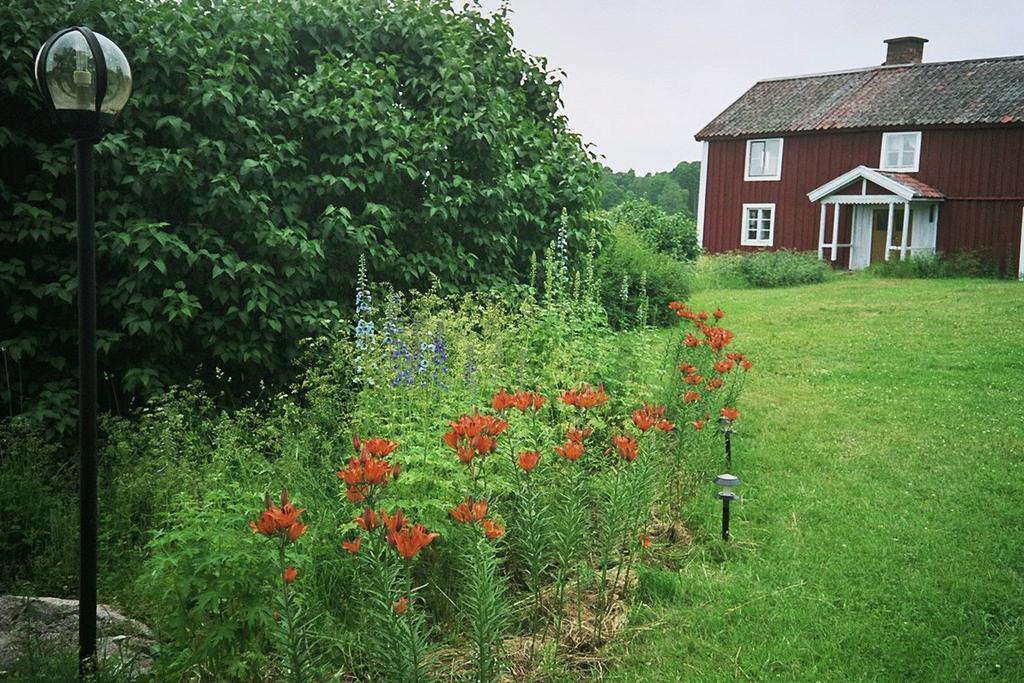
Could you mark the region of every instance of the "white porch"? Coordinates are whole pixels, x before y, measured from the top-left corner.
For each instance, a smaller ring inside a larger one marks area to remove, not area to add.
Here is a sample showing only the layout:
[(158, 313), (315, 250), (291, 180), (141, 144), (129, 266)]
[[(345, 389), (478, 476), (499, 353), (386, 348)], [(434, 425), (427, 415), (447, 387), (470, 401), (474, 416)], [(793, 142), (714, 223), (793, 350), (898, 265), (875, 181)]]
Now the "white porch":
[(942, 194), (909, 175), (878, 171), (860, 166), (809, 193), (807, 198), (820, 204), (818, 255), (823, 261), (826, 257), (833, 263), (840, 259), (841, 250), (848, 250), (848, 267), (852, 270), (862, 269), (874, 262), (894, 259), (904, 260), (921, 253), (933, 253), (935, 249)]

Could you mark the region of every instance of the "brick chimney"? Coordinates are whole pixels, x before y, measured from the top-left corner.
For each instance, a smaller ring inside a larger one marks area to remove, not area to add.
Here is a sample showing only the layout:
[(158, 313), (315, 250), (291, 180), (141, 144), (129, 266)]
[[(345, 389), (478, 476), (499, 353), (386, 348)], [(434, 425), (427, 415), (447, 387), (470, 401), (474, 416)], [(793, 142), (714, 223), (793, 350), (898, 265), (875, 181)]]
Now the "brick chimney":
[(924, 38), (912, 36), (906, 36), (887, 39), (883, 42), (887, 43), (887, 55), (884, 65), (897, 65), (918, 64), (922, 63), (924, 44), (929, 41)]

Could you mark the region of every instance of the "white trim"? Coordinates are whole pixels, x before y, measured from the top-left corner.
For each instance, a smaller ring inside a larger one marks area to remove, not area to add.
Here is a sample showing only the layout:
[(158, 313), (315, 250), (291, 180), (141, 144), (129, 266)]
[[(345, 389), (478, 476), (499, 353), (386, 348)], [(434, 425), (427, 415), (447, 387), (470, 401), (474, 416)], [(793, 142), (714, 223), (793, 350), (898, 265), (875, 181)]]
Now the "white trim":
[(709, 141), (703, 141), (702, 146), (701, 163), (699, 175), (699, 191), (697, 213), (697, 229), (698, 243), (703, 249), (704, 245), (704, 233), (706, 202), (706, 195), (708, 171), (709, 145)]
[(1021, 237), (1019, 252), (1018, 269), (1019, 280), (1024, 281), (1024, 207), (1022, 207)]
[(831, 256), (830, 260), (834, 263), (837, 259), (838, 240), (840, 217), (840, 205), (836, 204), (833, 209), (832, 241), (831, 248)]
[[(882, 170), (896, 172), (918, 172), (920, 164), (922, 135), (921, 131), (894, 131), (882, 133), (882, 141), (880, 155), (879, 169)], [(886, 165), (886, 143), (889, 138), (896, 136), (904, 136), (907, 135), (916, 135), (916, 142), (915, 144), (916, 152), (913, 166), (896, 166), (890, 167)]]
[(827, 207), (825, 203), (822, 203), (820, 213), (819, 239), (818, 256), (818, 260), (824, 260), (825, 230), (826, 230), (826, 217)]
[(890, 203), (888, 209), (887, 229), (886, 238), (886, 247), (884, 253), (884, 260), (886, 261), (890, 260), (890, 252), (892, 248), (892, 241), (894, 225), (894, 219), (895, 203)]
[[(773, 246), (774, 238), (774, 227), (776, 215), (776, 204), (772, 203), (744, 203), (743, 206), (741, 226), (741, 246), (745, 246), (768, 247)], [(769, 235), (767, 240), (759, 239), (755, 240), (751, 240), (747, 238), (748, 222), (748, 211), (752, 209), (770, 209), (769, 228)]]
[(894, 203), (901, 204), (908, 200), (896, 195), (833, 195), (820, 200), (820, 204), (848, 204), (852, 205), (861, 204), (887, 204)]
[(911, 211), (910, 202), (905, 202), (904, 206), (903, 225), (901, 235), (900, 257), (901, 261), (906, 260), (909, 241)]
[[(770, 138), (753, 138), (746, 141), (745, 161), (744, 170), (744, 181), (777, 181), (781, 180), (783, 158), (784, 138), (780, 137), (772, 137)], [(757, 142), (767, 142), (775, 140), (779, 141), (778, 161), (777, 174), (770, 176), (766, 175), (760, 176), (749, 176), (750, 162), (750, 152), (752, 143)]]
[[(880, 173), (876, 170), (861, 165), (806, 194), (811, 202), (816, 202), (859, 179), (866, 179), (906, 200), (914, 199), (914, 190)], [(857, 195), (846, 195), (852, 197)]]

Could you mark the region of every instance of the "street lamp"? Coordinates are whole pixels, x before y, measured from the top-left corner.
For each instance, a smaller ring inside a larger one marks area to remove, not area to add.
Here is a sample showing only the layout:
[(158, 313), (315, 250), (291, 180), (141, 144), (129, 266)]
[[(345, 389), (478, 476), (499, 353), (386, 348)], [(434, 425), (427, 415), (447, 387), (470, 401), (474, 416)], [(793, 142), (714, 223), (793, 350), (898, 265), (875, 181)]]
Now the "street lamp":
[(127, 60), (121, 50), (109, 39), (84, 27), (71, 27), (57, 32), (44, 43), (35, 60), (36, 82), (55, 122), (69, 133), (75, 144), (78, 233), (79, 304), (79, 427), (80, 465), (80, 577), (79, 600), (79, 674), (85, 678), (94, 668), (96, 649), (97, 499), (96, 440), (97, 389), (96, 362), (96, 273), (95, 267), (93, 146), (111, 126), (131, 94), (131, 71)]
[(730, 538), (729, 528), (730, 520), (730, 503), (740, 499), (739, 495), (732, 490), (742, 483), (739, 478), (731, 474), (719, 474), (715, 480), (715, 484), (721, 488), (716, 497), (721, 499), (723, 504), (722, 521), (722, 540), (727, 542)]

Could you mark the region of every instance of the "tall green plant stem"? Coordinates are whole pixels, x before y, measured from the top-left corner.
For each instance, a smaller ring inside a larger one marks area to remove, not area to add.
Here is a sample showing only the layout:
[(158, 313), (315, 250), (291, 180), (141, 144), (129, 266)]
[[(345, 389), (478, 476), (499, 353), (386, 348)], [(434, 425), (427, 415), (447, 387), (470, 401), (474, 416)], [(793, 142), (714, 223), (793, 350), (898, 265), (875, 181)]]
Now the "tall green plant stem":
[(290, 671), (290, 678), (293, 683), (302, 683), (305, 679), (303, 673), (303, 664), (300, 649), (299, 634), (295, 621), (294, 606), (289, 583), (283, 579), (287, 567), (286, 556), (286, 550), (287, 540), (284, 536), (280, 536), (279, 545), (279, 570), (278, 575), (282, 582), (282, 599), (284, 610), (284, 630), (287, 652), (287, 658)]

